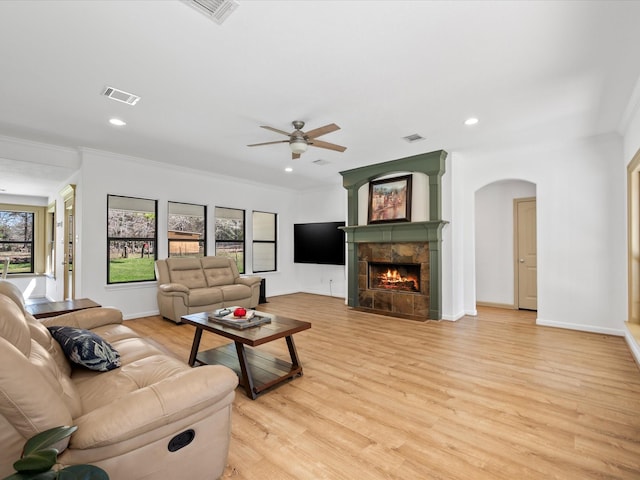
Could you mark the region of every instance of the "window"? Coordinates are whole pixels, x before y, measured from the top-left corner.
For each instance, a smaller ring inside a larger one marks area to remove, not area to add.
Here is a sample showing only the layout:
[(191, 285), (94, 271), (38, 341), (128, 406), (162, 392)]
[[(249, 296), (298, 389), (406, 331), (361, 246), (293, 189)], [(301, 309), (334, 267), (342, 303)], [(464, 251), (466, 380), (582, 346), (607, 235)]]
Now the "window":
[(108, 195), (108, 217), (107, 234), (108, 256), (107, 280), (108, 284), (155, 280), (155, 274), (154, 263), (156, 258), (157, 228), (157, 201), (137, 198)]
[(233, 259), (236, 263), (239, 273), (245, 273), (245, 240), (245, 210), (217, 207), (215, 207), (215, 255), (227, 257)]
[(8, 274), (23, 273), (35, 273), (35, 250), (36, 252), (34, 237), (35, 213), (31, 211), (0, 210), (0, 257), (9, 258)]
[(254, 211), (253, 214), (253, 273), (275, 271), (277, 266), (276, 259), (276, 231), (277, 215), (273, 213), (258, 212)]
[(182, 203), (168, 202), (168, 245), (169, 257), (201, 257), (205, 255), (206, 249), (206, 206)]

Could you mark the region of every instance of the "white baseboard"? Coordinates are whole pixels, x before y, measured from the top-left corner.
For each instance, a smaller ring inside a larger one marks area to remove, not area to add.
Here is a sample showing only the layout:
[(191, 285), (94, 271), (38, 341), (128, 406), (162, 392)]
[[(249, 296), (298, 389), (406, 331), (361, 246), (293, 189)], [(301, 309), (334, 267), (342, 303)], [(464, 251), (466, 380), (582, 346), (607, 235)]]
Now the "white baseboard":
[(538, 318), (536, 321), (536, 325), (575, 330), (616, 336), (625, 336), (625, 331), (621, 329), (617, 329), (602, 327), (597, 327), (590, 325), (569, 323), (563, 322), (551, 321)]
[(625, 339), (634, 358), (640, 368), (640, 345), (638, 341), (634, 335), (625, 327)]
[[(131, 314), (123, 315), (123, 320), (130, 320), (144, 317), (161, 315), (160, 314), (159, 310), (153, 310), (151, 311), (146, 312), (142, 312)], [(114, 307), (112, 308), (116, 308), (118, 307)]]
[(515, 305), (511, 304), (505, 304), (501, 303), (489, 302), (478, 301), (477, 300), (476, 305), (482, 307), (489, 307), (507, 309), (508, 309), (514, 310), (518, 308)]
[(442, 320), (451, 321), (456, 321), (465, 316), (465, 313), (463, 312), (458, 312), (458, 313), (451, 315), (442, 314)]

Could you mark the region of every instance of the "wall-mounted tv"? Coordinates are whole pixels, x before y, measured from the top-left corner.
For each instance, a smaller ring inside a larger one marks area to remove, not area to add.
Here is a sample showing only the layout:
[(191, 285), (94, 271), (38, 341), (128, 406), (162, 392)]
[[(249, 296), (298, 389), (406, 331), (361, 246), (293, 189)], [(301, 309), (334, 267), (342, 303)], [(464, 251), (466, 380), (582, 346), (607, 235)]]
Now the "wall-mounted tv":
[(345, 226), (345, 222), (322, 222), (314, 223), (294, 224), (294, 263), (345, 265), (345, 235), (344, 231), (339, 229), (340, 226)]

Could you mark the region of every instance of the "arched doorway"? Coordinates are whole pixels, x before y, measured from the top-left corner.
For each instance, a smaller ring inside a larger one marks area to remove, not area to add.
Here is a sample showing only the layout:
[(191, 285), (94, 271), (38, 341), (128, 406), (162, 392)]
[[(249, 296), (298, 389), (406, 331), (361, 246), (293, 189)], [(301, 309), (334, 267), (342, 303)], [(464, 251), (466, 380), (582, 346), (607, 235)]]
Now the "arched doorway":
[(535, 208), (536, 184), (527, 181), (511, 179), (493, 182), (475, 191), (475, 242), (476, 304), (480, 306), (491, 306), (504, 308), (537, 310), (537, 278), (535, 274), (537, 267), (535, 252), (536, 238), (536, 223)]

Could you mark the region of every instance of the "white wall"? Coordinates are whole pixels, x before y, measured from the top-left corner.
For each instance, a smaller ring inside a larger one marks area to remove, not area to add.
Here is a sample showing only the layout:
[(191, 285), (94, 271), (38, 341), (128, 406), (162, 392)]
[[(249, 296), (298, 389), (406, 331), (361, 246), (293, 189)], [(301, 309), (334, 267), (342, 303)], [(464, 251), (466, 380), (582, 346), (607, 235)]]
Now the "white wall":
[[(297, 194), (294, 217), (294, 223), (333, 222), (346, 221), (347, 190), (342, 187), (341, 177), (337, 177), (335, 185), (325, 188)], [(294, 269), (299, 291), (310, 293), (346, 298), (346, 266), (329, 265), (299, 264), (295, 263)]]
[[(156, 281), (137, 284), (107, 285), (106, 228), (107, 195), (112, 194), (158, 200), (158, 258), (167, 258), (167, 202), (172, 201), (208, 205), (208, 254), (214, 255), (213, 216), (215, 206), (233, 207), (246, 210), (246, 236), (251, 239), (251, 211), (256, 210), (278, 213), (278, 272), (259, 274), (266, 278), (267, 296), (284, 294), (299, 291), (295, 278), (296, 274), (293, 265), (292, 227), (296, 208), (296, 197), (292, 191), (245, 183), (238, 179), (233, 179), (171, 167), (146, 160), (135, 159), (99, 151), (87, 150), (83, 152), (82, 178), (78, 183), (78, 197), (82, 206), (78, 214), (79, 236), (77, 246), (81, 259), (81, 271), (77, 273), (76, 281), (82, 288), (82, 296), (91, 298), (103, 305), (114, 306), (122, 310), (126, 318), (156, 314), (158, 310), (156, 299)], [(247, 274), (251, 274), (251, 243), (247, 242)]]
[[(520, 179), (537, 184), (538, 246), (538, 324), (621, 335), (626, 315), (626, 264), (624, 244), (626, 232), (624, 217), (625, 197), (616, 168), (622, 155), (622, 139), (615, 134), (588, 139), (570, 144), (541, 146), (489, 152), (466, 152), (455, 159), (461, 163), (452, 183), (452, 203), (461, 202), (460, 212), (453, 215), (452, 222), (462, 222), (464, 232), (475, 232), (475, 192), (486, 185), (504, 179)], [(473, 283), (475, 276), (475, 236), (465, 233), (461, 249), (454, 245), (451, 250), (452, 257), (461, 256), (463, 263), (462, 278), (453, 278), (452, 283), (463, 282), (465, 312), (470, 313), (475, 310), (476, 292)], [(443, 312), (450, 316), (456, 312)]]
[(517, 198), (535, 197), (536, 191), (534, 184), (516, 180), (505, 180), (490, 184), (475, 192), (475, 236), (476, 258), (476, 294), (477, 302), (484, 302), (514, 307), (514, 223), (513, 200)]

